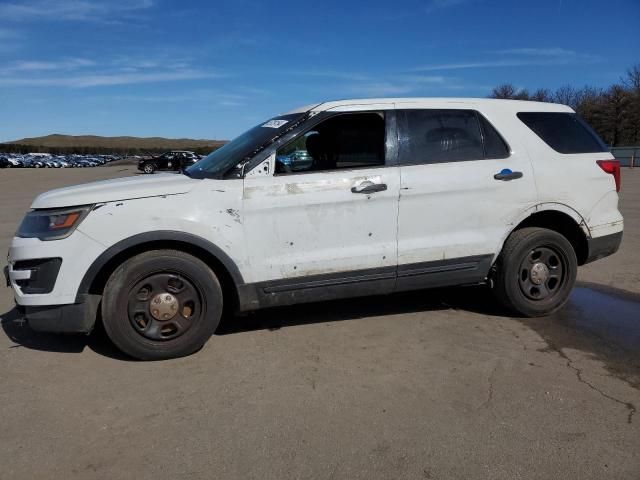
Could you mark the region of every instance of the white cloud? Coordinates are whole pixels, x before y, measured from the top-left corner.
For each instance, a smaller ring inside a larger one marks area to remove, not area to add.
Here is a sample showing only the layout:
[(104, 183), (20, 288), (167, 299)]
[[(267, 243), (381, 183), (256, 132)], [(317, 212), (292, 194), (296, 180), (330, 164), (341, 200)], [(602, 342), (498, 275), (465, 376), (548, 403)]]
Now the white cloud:
[(15, 52), (21, 48), (22, 41), (22, 37), (19, 33), (14, 30), (6, 28), (0, 27), (0, 52)]
[(67, 58), (56, 60), (27, 60), (17, 61), (7, 66), (4, 70), (0, 71), (0, 86), (58, 87), (82, 88), (119, 85), (190, 80), (222, 77), (222, 74), (197, 68), (184, 61), (174, 62), (166, 58), (138, 60), (132, 58), (125, 62), (121, 59), (106, 61), (100, 64), (92, 60), (83, 58)]
[(216, 90), (196, 89), (183, 93), (172, 95), (151, 96), (147, 95), (116, 95), (109, 98), (115, 101), (152, 103), (176, 103), (195, 102), (211, 104), (215, 104), (223, 106), (237, 106), (244, 105), (249, 99), (249, 95), (255, 96), (254, 92), (240, 93), (233, 93)]
[(20, 36), (13, 30), (9, 29), (0, 27), (0, 40), (11, 39), (17, 38)]
[(368, 80), (368, 76), (361, 74), (335, 70), (294, 70), (290, 71), (280, 71), (280, 73), (284, 73), (288, 75), (295, 75), (311, 77), (323, 77), (344, 80), (363, 81)]
[(551, 56), (555, 57), (562, 56), (574, 56), (579, 55), (575, 51), (557, 47), (552, 47), (550, 48), (514, 48), (494, 51), (490, 53), (509, 55), (541, 56)]
[(6, 86), (61, 87), (82, 88), (119, 85), (164, 82), (210, 78), (220, 77), (220, 75), (199, 71), (193, 70), (189, 71), (161, 72), (161, 71), (142, 73), (87, 74), (73, 75), (58, 77), (38, 77), (34, 78), (6, 77), (0, 77), (0, 85)]
[(33, 0), (24, 2), (8, 2), (0, 5), (0, 18), (6, 21), (26, 21), (49, 20), (82, 21), (105, 21), (122, 16), (126, 16), (153, 6), (153, 0), (111, 0), (107, 1), (91, 0)]
[(527, 65), (534, 64), (539, 64), (539, 62), (526, 61), (520, 60), (492, 60), (488, 61), (451, 63), (428, 65), (414, 68), (413, 71), (421, 71), (425, 72), (432, 71), (455, 70), (468, 69), (483, 68), (506, 67)]
[(449, 8), (464, 4), (470, 2), (470, 0), (431, 0), (425, 5), (424, 10), (427, 13), (431, 13), (435, 11)]
[(75, 69), (81, 67), (86, 67), (95, 65), (95, 62), (91, 60), (80, 58), (73, 58), (57, 61), (18, 61), (12, 64), (10, 64), (5, 68), (5, 72), (31, 72)]
[(422, 95), (444, 90), (458, 90), (467, 88), (458, 78), (440, 75), (430, 75), (418, 73), (400, 73), (384, 72), (364, 73), (328, 69), (324, 70), (306, 70), (279, 72), (288, 75), (296, 75), (304, 77), (325, 77), (329, 80), (323, 83), (320, 89), (330, 91), (334, 97), (337, 91), (339, 95), (350, 95), (358, 97), (379, 97), (402, 96), (413, 94)]
[(376, 82), (374, 83), (368, 83), (356, 84), (348, 87), (348, 91), (352, 94), (360, 96), (379, 97), (403, 95), (413, 91), (414, 87), (410, 85), (390, 82)]
[(490, 53), (508, 57), (517, 57), (525, 59), (536, 59), (540, 60), (544, 59), (576, 63), (592, 63), (600, 61), (601, 57), (592, 54), (582, 53), (572, 50), (559, 47), (549, 47), (545, 48), (514, 48), (494, 51)]
[(401, 75), (393, 77), (407, 82), (411, 82), (415, 84), (443, 84), (451, 80), (450, 78), (444, 76), (438, 75)]
[(575, 51), (556, 47), (550, 48), (516, 48), (492, 51), (487, 53), (491, 54), (492, 58), (486, 60), (469, 62), (455, 62), (451, 63), (427, 65), (414, 68), (413, 71), (420, 72), (471, 69), (494, 68), (525, 66), (548, 66), (587, 63), (594, 63), (600, 61), (600, 57), (593, 55), (580, 53)]

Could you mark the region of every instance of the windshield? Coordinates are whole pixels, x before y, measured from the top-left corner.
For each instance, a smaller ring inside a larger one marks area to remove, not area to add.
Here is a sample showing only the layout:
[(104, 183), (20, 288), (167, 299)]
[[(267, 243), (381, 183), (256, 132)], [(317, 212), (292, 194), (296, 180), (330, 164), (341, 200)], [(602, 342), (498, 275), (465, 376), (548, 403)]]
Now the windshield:
[(256, 154), (290, 129), (306, 116), (305, 112), (292, 114), (275, 117), (252, 128), (216, 150), (186, 169), (184, 173), (193, 178), (220, 178), (228, 171), (242, 161)]

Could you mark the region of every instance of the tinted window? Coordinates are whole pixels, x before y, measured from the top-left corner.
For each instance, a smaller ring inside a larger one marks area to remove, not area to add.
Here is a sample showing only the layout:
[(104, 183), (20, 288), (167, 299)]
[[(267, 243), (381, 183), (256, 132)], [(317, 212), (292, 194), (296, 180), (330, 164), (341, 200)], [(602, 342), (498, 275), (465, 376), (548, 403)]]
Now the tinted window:
[(280, 174), (302, 172), (380, 166), (385, 164), (385, 119), (383, 113), (371, 113), (367, 112), (337, 115), (321, 122), (294, 141), (279, 149), (276, 153), (276, 173)]
[(580, 117), (573, 113), (551, 112), (521, 112), (516, 115), (522, 121), (542, 139), (545, 143), (558, 152), (565, 154), (586, 153), (592, 153), (608, 151), (608, 149), (595, 133)]
[(400, 164), (422, 164), (463, 161), (483, 159), (484, 155), (480, 129), (476, 112), (471, 110), (444, 110), (440, 109), (426, 110), (407, 110), (399, 117), (402, 126), (399, 141), (399, 156)]
[(485, 158), (490, 159), (496, 159), (507, 158), (509, 155), (509, 148), (496, 130), (482, 115), (478, 114), (478, 116), (482, 130), (484, 143), (484, 148)]

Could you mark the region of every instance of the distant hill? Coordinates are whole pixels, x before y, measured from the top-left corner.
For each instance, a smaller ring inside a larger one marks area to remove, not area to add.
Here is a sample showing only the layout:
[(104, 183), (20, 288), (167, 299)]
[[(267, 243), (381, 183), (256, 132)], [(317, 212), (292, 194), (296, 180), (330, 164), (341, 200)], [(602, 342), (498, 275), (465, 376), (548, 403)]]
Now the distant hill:
[(77, 136), (53, 134), (47, 136), (28, 138), (12, 141), (6, 143), (15, 144), (36, 146), (59, 147), (90, 147), (148, 149), (152, 148), (173, 149), (187, 149), (187, 147), (218, 147), (227, 142), (216, 140), (192, 139), (183, 138), (179, 139), (171, 139), (160, 137), (133, 137), (129, 136), (109, 137), (91, 135)]
[(107, 137), (90, 135), (76, 136), (55, 134), (40, 137), (26, 138), (0, 144), (0, 151), (19, 151), (23, 153), (37, 151), (55, 153), (116, 153), (120, 154), (145, 152), (146, 151), (154, 152), (170, 150), (189, 150), (201, 153), (207, 153), (223, 145), (227, 141), (219, 140), (193, 139), (182, 138), (173, 139), (158, 137), (133, 137), (129, 136)]

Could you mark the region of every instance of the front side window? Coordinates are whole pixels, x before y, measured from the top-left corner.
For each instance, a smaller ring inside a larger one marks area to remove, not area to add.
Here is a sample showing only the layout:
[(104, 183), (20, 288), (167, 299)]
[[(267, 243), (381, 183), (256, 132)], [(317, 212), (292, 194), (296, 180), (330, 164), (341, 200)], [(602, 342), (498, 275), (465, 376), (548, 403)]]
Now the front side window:
[(381, 166), (385, 164), (385, 118), (383, 112), (366, 112), (336, 115), (319, 123), (295, 140), (280, 148), (276, 153), (276, 174), (281, 174)]
[(399, 116), (400, 129), (399, 144), (399, 164), (410, 165), (477, 160), (484, 158), (483, 144), (480, 126), (476, 112), (471, 110), (428, 109), (404, 110)]

